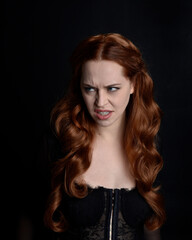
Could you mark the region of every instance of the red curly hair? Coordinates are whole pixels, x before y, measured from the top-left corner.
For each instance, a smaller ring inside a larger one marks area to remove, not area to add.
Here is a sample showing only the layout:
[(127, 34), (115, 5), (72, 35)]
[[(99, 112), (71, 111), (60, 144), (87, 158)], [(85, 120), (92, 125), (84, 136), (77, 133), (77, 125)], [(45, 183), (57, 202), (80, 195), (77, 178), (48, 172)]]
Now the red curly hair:
[[(71, 197), (84, 198), (87, 194), (87, 184), (77, 184), (77, 178), (81, 176), (89, 167), (91, 162), (92, 146), (94, 136), (95, 126), (94, 122), (88, 113), (81, 94), (80, 87), (80, 82), (83, 64), (90, 60), (108, 60), (116, 62), (124, 68), (124, 74), (134, 83), (134, 92), (131, 97), (127, 108), (126, 116), (127, 122), (124, 137), (124, 148), (130, 163), (132, 173), (135, 179), (138, 190), (154, 211), (154, 215), (146, 221), (146, 225), (149, 230), (154, 230), (160, 227), (163, 223), (165, 219), (165, 214), (162, 197), (158, 191), (159, 188), (153, 186), (156, 178), (163, 165), (163, 161), (156, 148), (155, 139), (160, 126), (161, 112), (153, 97), (153, 82), (148, 73), (140, 52), (136, 46), (126, 38), (119, 34), (112, 33), (108, 34), (102, 34), (90, 37), (81, 42), (77, 47), (71, 57), (72, 71), (72, 78), (67, 95), (57, 103), (52, 112), (51, 116), (51, 120), (57, 136), (61, 143), (63, 153), (65, 157), (54, 163), (52, 178), (52, 191), (49, 198), (48, 205), (45, 215), (45, 222), (53, 231), (60, 232), (64, 231), (68, 228), (68, 224), (59, 208), (62, 198), (63, 189)], [(59, 216), (59, 220), (53, 220), (56, 212)]]

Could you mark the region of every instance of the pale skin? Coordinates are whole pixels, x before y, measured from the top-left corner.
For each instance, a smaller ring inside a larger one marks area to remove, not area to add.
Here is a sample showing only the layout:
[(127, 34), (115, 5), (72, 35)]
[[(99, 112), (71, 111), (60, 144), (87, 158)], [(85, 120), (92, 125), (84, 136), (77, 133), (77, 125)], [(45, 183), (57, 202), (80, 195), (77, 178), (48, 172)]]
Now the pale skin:
[[(133, 85), (128, 78), (124, 75), (122, 66), (112, 61), (101, 60), (97, 61), (88, 61), (83, 67), (81, 83), (81, 92), (88, 110), (90, 114), (97, 124), (96, 134), (93, 145), (93, 151), (90, 168), (83, 174), (82, 179), (88, 184), (94, 187), (101, 186), (108, 188), (126, 188), (131, 189), (135, 187), (135, 181), (133, 177), (130, 173), (128, 159), (122, 146), (122, 142), (125, 125), (125, 111), (129, 101), (130, 96), (134, 91)], [(95, 113), (95, 109), (103, 111), (107, 110), (111, 112), (109, 119), (100, 119), (100, 114), (99, 117)]]

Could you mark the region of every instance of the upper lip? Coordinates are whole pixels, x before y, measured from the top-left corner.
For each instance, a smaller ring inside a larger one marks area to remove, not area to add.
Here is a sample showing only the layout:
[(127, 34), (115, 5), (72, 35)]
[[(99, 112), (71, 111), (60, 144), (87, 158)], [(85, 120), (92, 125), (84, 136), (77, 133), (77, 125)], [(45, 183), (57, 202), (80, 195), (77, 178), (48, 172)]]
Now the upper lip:
[(95, 109), (95, 112), (113, 112), (111, 110), (107, 110)]

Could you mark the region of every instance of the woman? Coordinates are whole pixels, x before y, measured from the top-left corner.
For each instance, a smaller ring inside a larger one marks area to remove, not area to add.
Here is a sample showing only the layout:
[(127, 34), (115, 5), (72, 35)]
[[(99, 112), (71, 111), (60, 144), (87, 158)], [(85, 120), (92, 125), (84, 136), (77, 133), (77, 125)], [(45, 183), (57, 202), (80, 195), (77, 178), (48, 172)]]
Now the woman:
[(153, 98), (153, 83), (147, 71), (140, 52), (132, 42), (119, 34), (101, 34), (86, 39), (79, 44), (72, 55), (71, 61), (73, 74), (68, 93), (55, 107), (52, 112), (52, 121), (57, 136), (61, 144), (63, 157), (54, 163), (52, 182), (52, 188), (45, 217), (46, 225), (56, 232), (60, 232), (60, 239), (105, 239), (109, 240), (116, 239), (143, 239), (144, 234), (151, 239), (159, 239), (158, 230), (166, 219), (161, 196), (158, 192), (159, 188), (153, 186), (158, 173), (162, 167), (162, 160), (158, 152), (154, 141), (160, 125), (160, 110)]

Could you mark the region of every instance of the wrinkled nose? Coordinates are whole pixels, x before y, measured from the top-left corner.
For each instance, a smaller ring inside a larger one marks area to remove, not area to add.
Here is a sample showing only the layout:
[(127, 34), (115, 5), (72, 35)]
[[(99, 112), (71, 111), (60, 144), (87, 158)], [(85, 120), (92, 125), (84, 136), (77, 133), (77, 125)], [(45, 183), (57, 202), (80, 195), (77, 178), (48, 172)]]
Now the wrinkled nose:
[(108, 101), (108, 99), (107, 94), (103, 91), (98, 91), (96, 95), (95, 104), (97, 107), (102, 107), (106, 105)]

